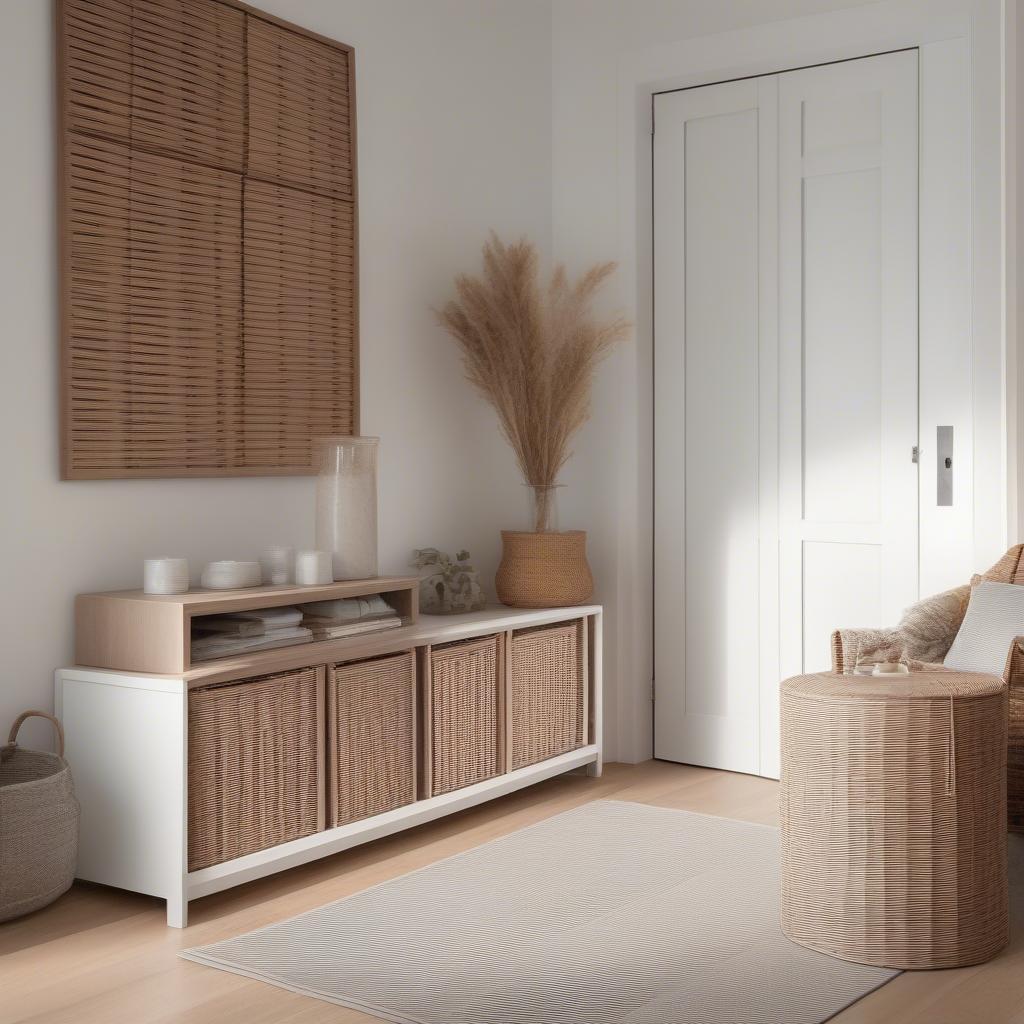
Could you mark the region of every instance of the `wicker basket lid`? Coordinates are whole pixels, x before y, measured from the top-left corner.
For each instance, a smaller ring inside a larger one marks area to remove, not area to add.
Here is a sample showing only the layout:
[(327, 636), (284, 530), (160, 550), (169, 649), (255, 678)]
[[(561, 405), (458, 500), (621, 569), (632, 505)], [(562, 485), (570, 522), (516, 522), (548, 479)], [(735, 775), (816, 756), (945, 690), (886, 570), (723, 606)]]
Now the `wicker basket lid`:
[(782, 692), (788, 695), (821, 700), (866, 699), (895, 701), (986, 697), (998, 695), (1005, 691), (1006, 685), (1000, 677), (988, 674), (951, 672), (914, 672), (889, 678), (848, 674), (819, 673), (796, 676), (782, 682)]

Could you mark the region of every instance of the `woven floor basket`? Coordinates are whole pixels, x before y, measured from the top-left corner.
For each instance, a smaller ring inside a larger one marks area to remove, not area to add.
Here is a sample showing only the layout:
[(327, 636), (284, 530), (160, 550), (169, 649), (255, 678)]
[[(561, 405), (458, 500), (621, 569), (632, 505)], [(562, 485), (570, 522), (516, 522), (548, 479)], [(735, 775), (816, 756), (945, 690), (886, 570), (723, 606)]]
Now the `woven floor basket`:
[(429, 710), (430, 722), (430, 795), (438, 795), (483, 781), (499, 774), (502, 769), (501, 735), (503, 671), (503, 635), (494, 635), (432, 647), (430, 654)]
[(327, 713), (328, 723), (328, 826), (332, 827), (372, 816), (413, 802), (416, 798), (416, 665), (414, 652), (408, 651), (394, 656), (333, 666), (328, 677)]
[[(0, 747), (0, 921), (11, 919), (46, 906), (68, 890), (74, 880), (78, 843), (79, 810), (70, 769), (63, 757), (64, 739), (60, 723), (52, 716), (42, 711), (26, 711), (13, 723), (7, 745)], [(59, 741), (57, 754), (22, 749), (16, 743), (20, 725), (30, 717), (44, 718), (54, 725)]]
[(524, 767), (577, 748), (585, 743), (586, 681), (585, 620), (514, 632), (512, 637), (508, 694), (509, 738), (509, 771)]
[(190, 872), (321, 831), (324, 826), (324, 693), (322, 669), (306, 669), (195, 690), (189, 694), (188, 797), (188, 852)]
[(581, 604), (590, 598), (593, 591), (593, 580), (586, 556), (586, 533), (582, 531), (535, 533), (502, 531), (503, 554), (495, 580), (496, 594), (503, 604), (514, 607), (534, 608), (571, 606)]
[(799, 944), (854, 962), (903, 969), (958, 967), (985, 961), (1008, 942), (1006, 811), (1006, 688), (998, 677), (955, 673), (916, 673), (897, 681), (828, 674), (795, 677), (782, 684), (782, 840), (782, 931)]

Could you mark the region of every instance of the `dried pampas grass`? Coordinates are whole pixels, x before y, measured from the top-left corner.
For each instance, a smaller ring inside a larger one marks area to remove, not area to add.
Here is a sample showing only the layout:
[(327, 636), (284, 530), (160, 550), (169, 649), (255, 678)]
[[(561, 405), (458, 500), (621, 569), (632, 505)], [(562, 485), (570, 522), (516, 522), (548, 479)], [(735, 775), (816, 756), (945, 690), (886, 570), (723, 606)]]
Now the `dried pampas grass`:
[(502, 430), (513, 449), (524, 479), (536, 494), (534, 531), (543, 532), (549, 528), (551, 501), (559, 472), (571, 454), (570, 439), (589, 417), (591, 386), (596, 366), (609, 349), (627, 333), (628, 324), (620, 318), (598, 323), (591, 315), (590, 300), (615, 268), (614, 262), (595, 265), (573, 284), (562, 267), (556, 268), (546, 289), (539, 282), (536, 247), (524, 240), (506, 246), (494, 233), (483, 248), (483, 276), (460, 275), (456, 280), (457, 299), (447, 302), (438, 318), (461, 346), (467, 377), (494, 406)]

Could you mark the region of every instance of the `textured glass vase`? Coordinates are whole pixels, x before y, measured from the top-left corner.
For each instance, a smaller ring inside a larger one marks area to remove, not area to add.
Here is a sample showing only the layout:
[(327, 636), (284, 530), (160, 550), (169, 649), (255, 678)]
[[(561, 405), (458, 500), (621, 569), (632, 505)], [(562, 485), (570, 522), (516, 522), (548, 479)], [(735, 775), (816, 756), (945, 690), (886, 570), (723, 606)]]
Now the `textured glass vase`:
[(528, 530), (539, 533), (554, 532), (559, 531), (559, 503), (558, 496), (562, 486), (557, 484), (548, 486), (527, 484), (526, 489), (528, 496)]
[(315, 442), (319, 470), (316, 499), (316, 547), (332, 553), (334, 580), (366, 579), (378, 576), (377, 529), (377, 471), (379, 439), (366, 437), (328, 437)]

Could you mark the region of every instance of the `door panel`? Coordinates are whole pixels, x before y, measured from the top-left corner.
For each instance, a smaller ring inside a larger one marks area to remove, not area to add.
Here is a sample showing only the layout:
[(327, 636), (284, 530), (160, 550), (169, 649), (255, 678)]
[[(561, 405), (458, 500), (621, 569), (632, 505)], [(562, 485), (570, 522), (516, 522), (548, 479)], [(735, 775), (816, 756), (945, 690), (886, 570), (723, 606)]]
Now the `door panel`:
[(803, 546), (803, 587), (805, 592), (816, 596), (816, 600), (807, 604), (804, 614), (803, 647), (803, 663), (807, 665), (829, 665), (831, 658), (830, 635), (837, 625), (854, 622), (872, 622), (881, 598), (881, 545), (807, 540)]
[(875, 626), (893, 623), (918, 594), (918, 473), (911, 453), (917, 437), (917, 54), (908, 51), (779, 75), (780, 359), (780, 405), (781, 675), (830, 668), (829, 633), (840, 626)]
[[(655, 731), (656, 756), (748, 772), (758, 771), (760, 487), (759, 351), (761, 267), (759, 147), (760, 93), (774, 88), (750, 81), (656, 97), (655, 175), (660, 213), (655, 224), (656, 306), (656, 551), (656, 674), (659, 708)], [(731, 630), (736, 622), (748, 623), (748, 635), (739, 643)]]
[(803, 376), (804, 429), (803, 516), (809, 521), (877, 523), (880, 517), (881, 397), (879, 384), (882, 366), (878, 325), (880, 316), (879, 241), (877, 230), (862, 228), (879, 222), (881, 190), (877, 169), (819, 176), (805, 182), (803, 207), (804, 283)]

